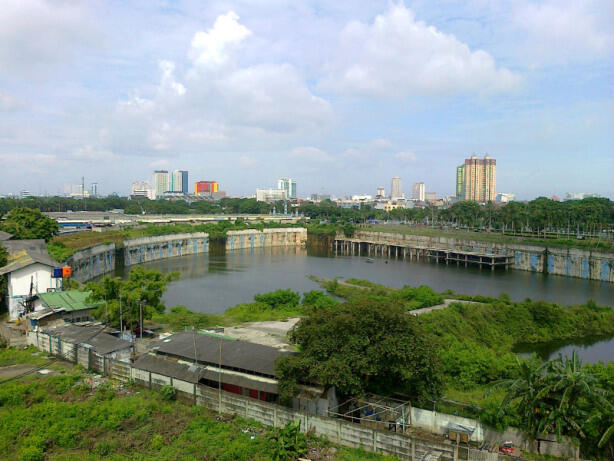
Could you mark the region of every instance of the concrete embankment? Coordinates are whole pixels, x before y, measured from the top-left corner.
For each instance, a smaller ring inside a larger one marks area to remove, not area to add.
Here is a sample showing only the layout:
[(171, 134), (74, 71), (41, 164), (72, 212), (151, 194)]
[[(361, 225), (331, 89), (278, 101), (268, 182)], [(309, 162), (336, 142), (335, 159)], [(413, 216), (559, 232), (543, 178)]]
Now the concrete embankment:
[(503, 242), (488, 242), (466, 238), (435, 236), (424, 236), (407, 234), (364, 231), (358, 231), (350, 238), (345, 237), (342, 233), (338, 233), (335, 242), (335, 249), (365, 256), (381, 254), (390, 257), (426, 259), (436, 262), (454, 263), (458, 265), (479, 264), (494, 268), (499, 265), (512, 269), (583, 278), (603, 281), (614, 282), (614, 253), (586, 249), (562, 247), (550, 247), (546, 245), (527, 245)]
[[(67, 260), (67, 264), (73, 268), (73, 277), (80, 282), (86, 282), (91, 279), (114, 271), (118, 265), (130, 266), (167, 258), (209, 252), (210, 241), (207, 233), (198, 232), (144, 237), (126, 240), (118, 246), (112, 243), (96, 246), (76, 252)], [(307, 238), (307, 229), (294, 228), (275, 228), (260, 230), (252, 229), (237, 231), (227, 231), (225, 251), (246, 248), (259, 248), (279, 246), (305, 246)]]

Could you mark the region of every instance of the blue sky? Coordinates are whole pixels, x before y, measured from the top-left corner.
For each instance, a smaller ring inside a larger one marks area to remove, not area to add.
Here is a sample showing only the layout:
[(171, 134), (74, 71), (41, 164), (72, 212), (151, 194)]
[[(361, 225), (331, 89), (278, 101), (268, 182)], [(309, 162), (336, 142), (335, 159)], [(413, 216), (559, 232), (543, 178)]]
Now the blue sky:
[(273, 187), (279, 177), (296, 177), (300, 196), (322, 191), (335, 194), (372, 193), (379, 185), (389, 190), (391, 176), (401, 176), (407, 193), (413, 182), (424, 181), (428, 190), (444, 195), (454, 193), (455, 167), (472, 153), (492, 155), (498, 162), (498, 192), (515, 192), (520, 200), (569, 192), (594, 192), (614, 198), (614, 5), (608, 1), (425, 1), (404, 2), (295, 1), (134, 1), (8, 0), (0, 14), (0, 193), (18, 192), (23, 187), (34, 193), (63, 193), (65, 184), (98, 182), (101, 193), (128, 193), (131, 181), (149, 179), (154, 168), (189, 169), (191, 180), (218, 180), (229, 195), (249, 195), (258, 187)]

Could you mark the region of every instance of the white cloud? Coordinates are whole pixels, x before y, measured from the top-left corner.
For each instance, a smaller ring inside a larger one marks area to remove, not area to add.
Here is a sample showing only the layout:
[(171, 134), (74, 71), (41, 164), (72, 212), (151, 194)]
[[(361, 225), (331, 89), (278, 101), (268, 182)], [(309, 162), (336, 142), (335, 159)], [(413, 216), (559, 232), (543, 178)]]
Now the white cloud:
[(85, 5), (78, 2), (35, 0), (11, 0), (2, 3), (0, 19), (0, 74), (13, 77), (22, 72), (39, 79), (49, 67), (71, 58), (79, 47), (95, 44), (96, 28), (87, 11)]
[(416, 161), (417, 160), (417, 156), (413, 152), (409, 151), (402, 151), (404, 152), (399, 152), (394, 155), (394, 158), (402, 162), (408, 163), (412, 163)]
[(523, 32), (522, 36), (526, 42), (525, 51), (536, 64), (563, 63), (570, 61), (583, 61), (611, 53), (614, 46), (614, 36), (612, 32), (612, 18), (614, 14), (611, 2), (595, 0), (566, 2), (557, 0), (538, 4), (531, 2), (520, 3), (512, 15), (513, 23)]
[(416, 19), (413, 12), (401, 4), (390, 6), (386, 12), (376, 17), (373, 23), (351, 22), (342, 31), (339, 47), (330, 66), (330, 73), (321, 83), (322, 87), (342, 93), (384, 97), (396, 97), (410, 95), (442, 95), (464, 92), (493, 93), (509, 91), (519, 86), (520, 77), (508, 69), (497, 67), (493, 58), (483, 50), (472, 50), (453, 35), (444, 33)]
[(334, 160), (329, 154), (322, 150), (318, 148), (314, 147), (306, 147), (298, 147), (293, 149), (289, 154), (289, 158), (296, 161), (308, 163), (326, 163), (330, 162)]
[(160, 91), (165, 91), (169, 90), (176, 94), (180, 96), (184, 95), (186, 91), (185, 87), (180, 83), (175, 80), (174, 72), (175, 70), (175, 65), (172, 61), (163, 60), (159, 62), (159, 67), (162, 74), (161, 78), (160, 87)]
[(212, 28), (206, 31), (198, 31), (194, 36), (191, 42), (191, 47), (189, 56), (197, 66), (212, 67), (219, 66), (225, 63), (228, 59), (229, 52), (238, 47), (241, 42), (251, 35), (251, 31), (246, 27), (238, 22), (239, 17), (234, 11), (229, 11), (228, 13), (218, 16)]

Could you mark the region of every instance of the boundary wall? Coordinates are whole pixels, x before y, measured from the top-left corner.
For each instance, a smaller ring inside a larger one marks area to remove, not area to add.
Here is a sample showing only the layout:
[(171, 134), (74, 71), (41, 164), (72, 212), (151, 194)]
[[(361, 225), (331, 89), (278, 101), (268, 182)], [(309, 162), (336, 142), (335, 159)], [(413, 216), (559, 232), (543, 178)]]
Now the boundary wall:
[[(99, 245), (76, 252), (67, 260), (66, 264), (72, 267), (73, 277), (82, 283), (115, 270), (117, 264), (129, 266), (172, 257), (203, 253), (209, 252), (209, 234), (200, 232), (195, 233), (171, 234), (131, 239), (125, 240), (122, 245), (116, 246), (114, 243)], [(272, 228), (261, 231), (254, 229), (238, 231), (227, 231), (225, 251), (248, 248), (258, 248), (282, 246), (296, 246), (305, 247), (307, 239), (307, 228)]]
[(29, 332), (27, 336), (28, 343), (42, 350), (67, 361), (80, 364), (87, 368), (124, 382), (132, 381), (141, 386), (157, 390), (163, 386), (171, 386), (176, 389), (178, 397), (186, 402), (204, 406), (212, 410), (253, 419), (267, 426), (280, 427), (290, 422), (300, 421), (302, 432), (311, 431), (341, 445), (363, 449), (397, 456), (400, 460), (417, 461), (427, 459), (442, 461), (512, 461), (511, 457), (500, 454), (411, 435), (375, 429), (336, 418), (311, 414), (279, 405), (215, 389), (201, 384), (185, 381), (133, 367), (127, 358), (118, 359), (111, 356), (103, 356), (86, 347), (66, 342), (45, 333)]
[(76, 252), (66, 262), (72, 269), (72, 277), (81, 282), (85, 282), (95, 277), (111, 272), (115, 269), (115, 260), (116, 248), (114, 243), (99, 245)]
[(126, 240), (123, 242), (124, 250), (124, 265), (129, 266), (171, 257), (209, 252), (209, 237), (207, 233), (198, 232), (194, 233), (172, 234), (148, 237), (144, 237)]
[[(595, 251), (586, 249), (542, 246), (500, 242), (487, 242), (463, 238), (436, 236), (425, 236), (388, 232), (381, 232), (357, 230), (351, 240), (359, 242), (405, 246), (412, 248), (429, 248), (445, 250), (455, 250), (500, 255), (513, 256), (513, 269), (567, 276), (603, 281), (614, 282), (614, 253), (599, 250)], [(337, 238), (348, 240), (342, 233), (338, 233)]]
[(228, 231), (226, 241), (226, 250), (234, 250), (238, 249), (286, 246), (305, 246), (307, 239), (307, 228), (268, 228), (261, 231), (256, 229), (251, 229), (235, 231)]

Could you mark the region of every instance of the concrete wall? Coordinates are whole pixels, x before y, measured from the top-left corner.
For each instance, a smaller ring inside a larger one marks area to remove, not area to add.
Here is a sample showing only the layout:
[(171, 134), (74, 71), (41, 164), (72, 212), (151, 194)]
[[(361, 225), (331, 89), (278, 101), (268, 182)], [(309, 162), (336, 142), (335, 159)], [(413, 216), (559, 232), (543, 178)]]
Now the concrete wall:
[(201, 253), (209, 252), (209, 244), (208, 233), (192, 233), (176, 234), (148, 237), (126, 240), (124, 242), (124, 265), (128, 266), (166, 258)]
[(261, 231), (254, 229), (227, 232), (226, 246), (226, 250), (283, 246), (305, 246), (307, 239), (307, 228), (282, 228), (274, 229), (272, 228)]
[[(588, 250), (577, 248), (552, 247), (537, 245), (525, 245), (513, 243), (479, 241), (468, 238), (462, 238), (435, 236), (423, 236), (407, 234), (364, 231), (357, 231), (352, 239), (384, 244), (388, 243), (415, 247), (459, 250), (510, 255), (514, 255), (514, 269), (612, 282), (614, 282), (614, 253), (610, 252)], [(344, 237), (339, 233), (340, 238)]]
[(114, 271), (115, 267), (115, 253), (116, 249), (114, 243), (110, 243), (96, 246), (76, 252), (67, 261), (67, 265), (71, 266), (73, 278), (83, 283), (95, 277)]

